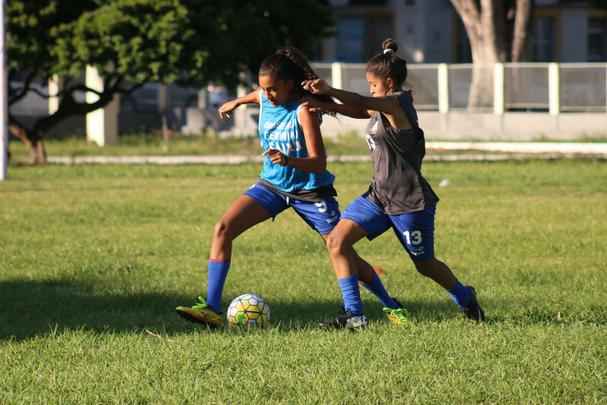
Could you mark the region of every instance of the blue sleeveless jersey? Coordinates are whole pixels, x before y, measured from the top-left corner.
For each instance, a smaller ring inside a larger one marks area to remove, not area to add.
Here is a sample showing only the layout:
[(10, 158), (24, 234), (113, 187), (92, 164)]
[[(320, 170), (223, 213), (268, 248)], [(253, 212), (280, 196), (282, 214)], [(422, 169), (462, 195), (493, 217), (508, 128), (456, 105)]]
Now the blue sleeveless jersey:
[[(283, 105), (273, 105), (267, 98), (264, 91), (260, 91), (259, 95), (260, 105), (260, 111), (258, 127), (261, 148), (265, 152), (271, 149), (278, 149), (284, 154), (294, 158), (303, 158), (308, 156), (303, 130), (299, 124), (298, 115), (300, 103), (296, 102)], [(273, 185), (278, 189), (290, 193), (302, 190), (311, 190), (334, 184), (334, 176), (326, 170), (321, 173), (306, 172), (289, 166), (285, 167), (271, 162), (270, 158), (264, 154), (263, 164), (260, 177)]]

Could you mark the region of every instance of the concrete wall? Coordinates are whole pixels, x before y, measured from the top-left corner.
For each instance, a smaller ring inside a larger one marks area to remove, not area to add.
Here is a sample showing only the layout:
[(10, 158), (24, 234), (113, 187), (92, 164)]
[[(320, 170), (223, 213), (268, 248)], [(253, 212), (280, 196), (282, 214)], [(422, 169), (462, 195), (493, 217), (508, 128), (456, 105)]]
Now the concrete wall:
[[(588, 138), (599, 138), (607, 140), (607, 114), (585, 113), (569, 113), (556, 116), (545, 113), (526, 113), (510, 112), (500, 115), (489, 113), (452, 112), (443, 114), (438, 112), (419, 112), (420, 124), (429, 140), (463, 140), (508, 141), (556, 140), (576, 140)], [(363, 135), (366, 128), (367, 120), (358, 120), (340, 116), (338, 118), (328, 117), (323, 119), (322, 130), (323, 136), (333, 137), (339, 134), (353, 131)]]

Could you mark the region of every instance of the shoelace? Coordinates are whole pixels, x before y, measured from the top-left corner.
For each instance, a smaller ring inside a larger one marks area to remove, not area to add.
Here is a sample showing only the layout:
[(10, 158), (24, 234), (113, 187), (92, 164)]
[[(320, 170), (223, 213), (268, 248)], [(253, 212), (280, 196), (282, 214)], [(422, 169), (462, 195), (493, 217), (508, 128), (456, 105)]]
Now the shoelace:
[(197, 300), (195, 303), (192, 307), (192, 308), (199, 309), (203, 309), (208, 307), (208, 304), (207, 304), (205, 299), (201, 296), (199, 296), (198, 298), (197, 296)]
[(406, 309), (402, 308), (393, 308), (395, 309), (390, 308), (387, 312), (390, 314), (395, 316), (401, 319), (406, 320), (408, 319), (408, 312)]

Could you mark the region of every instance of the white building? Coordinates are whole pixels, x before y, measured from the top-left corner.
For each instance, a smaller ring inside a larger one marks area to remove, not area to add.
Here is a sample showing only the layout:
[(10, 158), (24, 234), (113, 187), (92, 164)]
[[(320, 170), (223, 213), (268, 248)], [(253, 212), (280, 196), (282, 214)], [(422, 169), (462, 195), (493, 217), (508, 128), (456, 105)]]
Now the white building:
[[(410, 63), (470, 63), (470, 51), (464, 27), (449, 0), (329, 0), (336, 20), (336, 36), (325, 41), (319, 56), (321, 61), (363, 62), (380, 51), (382, 40), (390, 36), (398, 42), (401, 52)], [(540, 62), (596, 62), (607, 61), (607, 7), (594, 9), (592, 1), (564, 0), (535, 0), (528, 40), (525, 60)]]

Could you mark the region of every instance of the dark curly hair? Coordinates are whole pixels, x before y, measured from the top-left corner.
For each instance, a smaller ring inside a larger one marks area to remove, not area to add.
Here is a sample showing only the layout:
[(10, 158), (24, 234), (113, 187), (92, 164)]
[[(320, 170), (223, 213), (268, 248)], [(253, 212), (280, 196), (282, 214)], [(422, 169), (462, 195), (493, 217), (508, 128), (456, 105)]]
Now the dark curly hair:
[(265, 75), (269, 74), (274, 75), (279, 79), (287, 81), (291, 79), (294, 83), (294, 88), (297, 93), (302, 96), (314, 97), (322, 101), (332, 101), (331, 97), (314, 95), (304, 90), (301, 84), (304, 80), (313, 80), (319, 78), (309, 64), (304, 54), (298, 49), (294, 47), (285, 47), (279, 49), (273, 54), (262, 61), (259, 71), (259, 75)]

